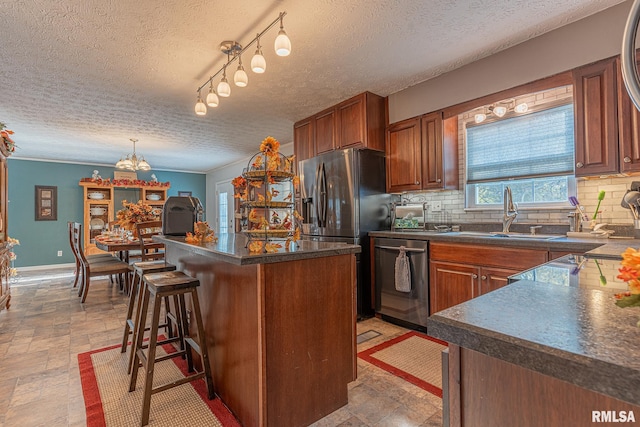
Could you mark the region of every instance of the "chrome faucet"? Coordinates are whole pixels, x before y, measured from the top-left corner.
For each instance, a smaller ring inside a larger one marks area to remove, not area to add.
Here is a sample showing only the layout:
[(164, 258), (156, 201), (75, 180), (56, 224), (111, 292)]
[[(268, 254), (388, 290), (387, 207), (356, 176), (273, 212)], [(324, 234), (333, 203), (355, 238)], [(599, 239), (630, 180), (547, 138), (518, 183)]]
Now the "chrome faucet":
[(513, 202), (511, 189), (507, 186), (504, 190), (504, 194), (503, 225), (503, 233), (508, 233), (510, 226), (515, 220), (518, 213), (517, 210), (517, 205)]

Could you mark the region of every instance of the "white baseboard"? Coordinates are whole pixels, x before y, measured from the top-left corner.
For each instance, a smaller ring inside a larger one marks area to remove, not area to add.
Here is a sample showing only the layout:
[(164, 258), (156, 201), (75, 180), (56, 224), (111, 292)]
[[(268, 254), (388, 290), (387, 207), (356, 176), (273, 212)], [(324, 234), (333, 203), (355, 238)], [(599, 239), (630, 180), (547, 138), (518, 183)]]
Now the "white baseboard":
[(28, 271), (49, 270), (54, 269), (71, 268), (75, 269), (75, 263), (66, 263), (64, 264), (42, 265), (33, 266), (15, 267), (20, 271)]

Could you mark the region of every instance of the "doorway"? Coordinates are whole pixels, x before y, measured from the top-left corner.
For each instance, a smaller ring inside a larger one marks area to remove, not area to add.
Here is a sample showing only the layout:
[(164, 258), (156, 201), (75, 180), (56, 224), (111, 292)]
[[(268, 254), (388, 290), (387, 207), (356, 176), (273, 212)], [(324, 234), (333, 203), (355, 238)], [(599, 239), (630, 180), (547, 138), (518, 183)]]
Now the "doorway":
[(230, 180), (229, 180), (216, 183), (216, 230), (217, 234), (230, 234), (234, 233), (234, 190)]

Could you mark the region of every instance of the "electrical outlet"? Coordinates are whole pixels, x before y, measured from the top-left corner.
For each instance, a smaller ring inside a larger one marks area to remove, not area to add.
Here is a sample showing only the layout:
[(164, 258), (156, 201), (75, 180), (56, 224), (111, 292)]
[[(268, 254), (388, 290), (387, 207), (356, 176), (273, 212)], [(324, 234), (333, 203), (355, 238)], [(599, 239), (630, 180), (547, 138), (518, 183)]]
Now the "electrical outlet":
[(442, 206), (441, 201), (432, 201), (430, 204), (431, 211), (434, 212), (441, 212), (442, 208)]
[(64, 252), (60, 250), (57, 252), (57, 256), (60, 257), (61, 257), (63, 253)]

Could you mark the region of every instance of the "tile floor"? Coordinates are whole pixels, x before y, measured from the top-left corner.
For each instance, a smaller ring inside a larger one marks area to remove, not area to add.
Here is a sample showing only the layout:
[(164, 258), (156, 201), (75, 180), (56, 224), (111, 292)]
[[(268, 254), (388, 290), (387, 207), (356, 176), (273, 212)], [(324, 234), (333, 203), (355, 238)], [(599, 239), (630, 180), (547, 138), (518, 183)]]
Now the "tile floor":
[[(78, 353), (115, 344), (120, 341), (126, 310), (126, 298), (106, 279), (93, 281), (86, 304), (80, 304), (75, 291), (71, 288), (72, 274), (71, 269), (60, 269), (46, 272), (39, 271), (21, 272), (18, 281), (12, 284), (11, 308), (0, 313), (0, 426), (85, 426), (85, 412), (77, 360)], [(358, 379), (349, 385), (349, 404), (317, 422), (313, 426), (407, 426), (441, 426), (442, 400), (358, 358)], [(374, 318), (358, 323), (358, 333), (370, 330), (379, 331), (381, 335), (359, 345), (359, 351), (406, 332), (401, 328)]]

